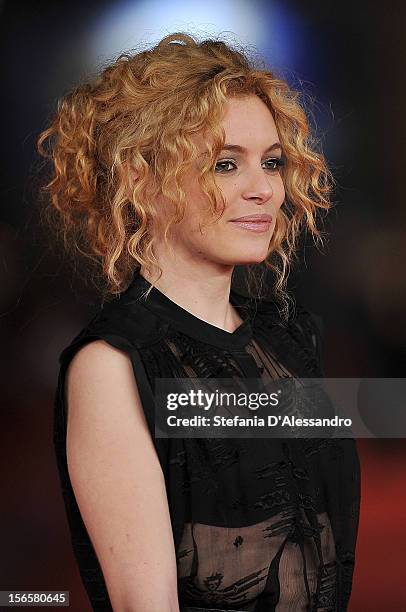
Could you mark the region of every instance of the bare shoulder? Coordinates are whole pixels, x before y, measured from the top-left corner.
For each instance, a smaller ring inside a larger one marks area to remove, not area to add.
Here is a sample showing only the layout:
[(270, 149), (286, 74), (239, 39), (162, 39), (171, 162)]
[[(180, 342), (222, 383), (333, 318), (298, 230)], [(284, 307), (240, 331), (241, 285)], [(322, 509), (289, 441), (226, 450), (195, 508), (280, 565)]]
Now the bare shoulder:
[(66, 389), (68, 424), (68, 431), (75, 425), (81, 428), (92, 419), (95, 426), (107, 425), (119, 428), (121, 423), (130, 421), (133, 425), (137, 424), (137, 431), (140, 427), (147, 432), (147, 426), (130, 357), (127, 353), (109, 344), (103, 340), (94, 340), (79, 349), (69, 365), (66, 376)]
[[(67, 372), (66, 392), (68, 413), (68, 452), (74, 447), (80, 445), (84, 453), (83, 437), (91, 436), (93, 445), (102, 441), (104, 449), (120, 437), (123, 444), (125, 438), (129, 444), (130, 438), (134, 441), (134, 436), (144, 438), (144, 444), (152, 449), (152, 445), (138, 390), (137, 382), (129, 354), (111, 345), (103, 340), (95, 340), (88, 343), (79, 350), (72, 359)], [(89, 447), (88, 440), (85, 448)]]
[(77, 351), (70, 364), (67, 372), (68, 386), (72, 387), (76, 390), (81, 386), (98, 385), (100, 384), (108, 388), (110, 382), (115, 376), (119, 376), (121, 380), (126, 379), (128, 383), (135, 383), (130, 357), (127, 353), (111, 345), (104, 340), (99, 339), (89, 342)]
[(80, 348), (72, 359), (68, 370), (70, 376), (74, 372), (74, 377), (78, 382), (84, 378), (88, 379), (96, 378), (106, 372), (111, 372), (113, 367), (115, 374), (121, 373), (121, 376), (125, 376), (126, 369), (128, 374), (132, 374), (131, 369), (131, 362), (128, 353), (119, 349), (102, 339), (89, 342)]

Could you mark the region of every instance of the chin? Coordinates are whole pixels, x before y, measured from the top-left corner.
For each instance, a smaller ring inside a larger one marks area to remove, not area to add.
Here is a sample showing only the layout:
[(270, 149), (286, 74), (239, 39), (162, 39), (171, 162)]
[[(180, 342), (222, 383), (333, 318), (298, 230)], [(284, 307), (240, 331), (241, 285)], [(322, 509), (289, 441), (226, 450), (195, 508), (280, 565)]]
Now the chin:
[(261, 250), (261, 252), (254, 252), (250, 253), (244, 252), (236, 253), (233, 259), (233, 265), (239, 265), (258, 264), (262, 263), (266, 258), (268, 254), (268, 249), (264, 250)]
[(268, 242), (261, 248), (245, 249), (241, 249), (240, 253), (236, 254), (237, 258), (241, 259), (245, 263), (262, 263), (266, 258), (268, 254), (269, 246)]

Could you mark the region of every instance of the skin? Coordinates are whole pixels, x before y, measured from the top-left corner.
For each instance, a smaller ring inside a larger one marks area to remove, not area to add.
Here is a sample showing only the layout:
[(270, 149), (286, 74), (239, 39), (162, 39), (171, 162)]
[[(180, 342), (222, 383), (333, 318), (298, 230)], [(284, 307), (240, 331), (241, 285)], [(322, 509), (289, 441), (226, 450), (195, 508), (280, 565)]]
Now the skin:
[[(235, 266), (263, 262), (267, 255), (270, 241), (274, 230), (276, 217), (285, 197), (285, 191), (280, 170), (273, 160), (282, 156), (281, 148), (269, 151), (269, 147), (279, 142), (278, 132), (271, 112), (262, 100), (254, 95), (228, 99), (222, 122), (226, 138), (224, 143), (243, 146), (244, 152), (222, 151), (216, 162), (215, 179), (225, 199), (226, 209), (220, 220), (207, 226), (207, 214), (208, 200), (198, 182), (197, 165), (183, 185), (187, 196), (187, 204), (184, 218), (168, 236), (173, 248), (173, 255), (163, 240), (157, 236), (154, 242), (154, 251), (162, 271), (162, 277), (158, 280), (154, 270), (151, 275), (143, 266), (140, 271), (142, 275), (173, 301), (197, 317), (231, 333), (241, 324), (241, 319), (229, 301), (232, 273)], [(274, 218), (268, 232), (262, 233), (249, 232), (230, 221), (239, 217), (259, 213), (268, 213)], [(205, 142), (202, 135), (198, 135), (195, 140), (203, 157), (205, 150)], [(168, 204), (161, 203), (164, 210), (168, 210)]]

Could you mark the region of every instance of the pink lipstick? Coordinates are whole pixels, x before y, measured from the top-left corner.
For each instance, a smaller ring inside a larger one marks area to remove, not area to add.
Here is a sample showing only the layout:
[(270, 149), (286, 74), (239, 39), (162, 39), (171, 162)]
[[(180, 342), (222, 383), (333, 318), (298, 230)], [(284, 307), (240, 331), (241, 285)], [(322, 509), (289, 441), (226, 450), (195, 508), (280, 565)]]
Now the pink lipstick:
[(267, 214), (254, 214), (240, 217), (236, 219), (231, 220), (232, 223), (244, 229), (255, 232), (260, 233), (264, 233), (269, 230), (273, 220), (271, 215)]

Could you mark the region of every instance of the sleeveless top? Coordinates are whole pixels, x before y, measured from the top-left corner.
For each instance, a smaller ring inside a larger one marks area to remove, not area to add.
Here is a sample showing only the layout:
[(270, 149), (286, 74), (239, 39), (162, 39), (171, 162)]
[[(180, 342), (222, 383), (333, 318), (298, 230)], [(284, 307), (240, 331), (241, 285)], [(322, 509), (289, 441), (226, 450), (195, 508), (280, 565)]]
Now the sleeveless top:
[(69, 477), (66, 455), (67, 417), (65, 391), (65, 374), (70, 361), (79, 348), (96, 339), (102, 339), (130, 355), (144, 412), (165, 479), (177, 562), (179, 605), (261, 612), (295, 611), (342, 612), (346, 610), (351, 592), (360, 504), (360, 467), (355, 439), (291, 438), (258, 439), (154, 438), (154, 382), (155, 378), (224, 378), (235, 377), (272, 379), (323, 377), (320, 346), (321, 338), (317, 319), (298, 304), (286, 323), (281, 319), (276, 304), (269, 299), (253, 300), (231, 289), (230, 300), (244, 322), (231, 334), (191, 314), (154, 287), (146, 300), (144, 294), (151, 284), (136, 272), (129, 288), (102, 308), (62, 352), (54, 412), (54, 447), (73, 548), (83, 583), (94, 610), (112, 610), (102, 571), (76, 501)]

